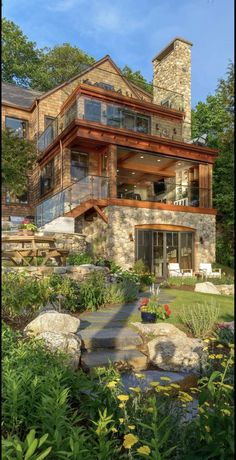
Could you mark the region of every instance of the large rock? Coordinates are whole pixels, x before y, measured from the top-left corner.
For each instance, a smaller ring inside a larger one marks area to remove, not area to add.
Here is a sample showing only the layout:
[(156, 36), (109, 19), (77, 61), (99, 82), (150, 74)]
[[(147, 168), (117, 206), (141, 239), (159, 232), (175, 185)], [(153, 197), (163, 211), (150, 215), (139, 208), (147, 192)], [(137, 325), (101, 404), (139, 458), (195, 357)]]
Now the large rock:
[(181, 335), (163, 335), (154, 339), (148, 343), (149, 358), (151, 363), (157, 366), (161, 369), (169, 371), (200, 373), (201, 363), (204, 357), (204, 351), (203, 353), (204, 343), (199, 339), (194, 339), (188, 338), (185, 334), (185, 337)]
[(216, 286), (218, 290), (221, 293), (219, 294), (226, 295), (234, 295), (234, 285), (232, 284), (230, 285), (218, 285)]
[(195, 292), (198, 292), (211, 294), (220, 295), (220, 293), (217, 287), (213, 283), (209, 282), (204, 282), (202, 283), (196, 283), (195, 288)]
[(96, 265), (90, 264), (81, 264), (83, 265), (75, 266), (67, 266), (67, 272), (69, 273), (74, 272), (86, 275), (90, 274), (92, 272), (99, 272), (108, 273), (109, 271), (110, 270), (106, 267), (94, 266)]
[(71, 354), (78, 353), (80, 354), (81, 342), (78, 336), (74, 334), (70, 333), (64, 334), (65, 333), (51, 332), (43, 332), (41, 333), (35, 337), (35, 340), (43, 340), (50, 350), (53, 351), (59, 350), (63, 352)]
[(78, 330), (80, 325), (80, 321), (79, 319), (68, 314), (62, 313), (57, 312), (52, 310), (53, 311), (44, 312), (40, 314), (32, 321), (25, 327), (24, 331), (27, 335), (34, 336), (38, 335), (43, 332), (47, 332), (64, 333), (62, 334), (71, 333), (76, 333)]
[(143, 344), (143, 342), (139, 334), (131, 329), (127, 327), (102, 328), (95, 327), (97, 328), (92, 327), (78, 332), (78, 335), (82, 341), (83, 348), (90, 350), (100, 348), (106, 348), (110, 349), (114, 348), (118, 350), (132, 349)]
[(145, 335), (160, 336), (171, 336), (171, 337), (175, 336), (179, 336), (186, 337), (186, 334), (182, 331), (176, 327), (171, 324), (165, 323), (143, 324), (145, 323), (134, 322), (136, 323), (131, 323), (136, 327), (137, 327), (140, 332)]

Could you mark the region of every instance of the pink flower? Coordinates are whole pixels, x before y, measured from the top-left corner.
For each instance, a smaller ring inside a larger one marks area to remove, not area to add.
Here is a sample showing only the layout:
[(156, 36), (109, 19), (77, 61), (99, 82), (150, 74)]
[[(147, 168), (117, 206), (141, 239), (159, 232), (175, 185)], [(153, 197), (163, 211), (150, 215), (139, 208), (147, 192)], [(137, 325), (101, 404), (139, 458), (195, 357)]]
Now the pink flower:
[(148, 305), (149, 301), (149, 299), (147, 298), (141, 298), (140, 301), (140, 306), (143, 306), (146, 305), (144, 306)]

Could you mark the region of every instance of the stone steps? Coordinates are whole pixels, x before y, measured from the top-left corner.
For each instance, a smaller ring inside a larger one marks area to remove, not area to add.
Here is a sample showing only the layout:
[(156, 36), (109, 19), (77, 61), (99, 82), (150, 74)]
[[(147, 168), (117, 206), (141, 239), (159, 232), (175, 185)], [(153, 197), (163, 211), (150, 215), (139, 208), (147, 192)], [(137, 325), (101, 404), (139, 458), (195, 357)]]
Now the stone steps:
[(111, 349), (122, 350), (135, 349), (143, 345), (143, 342), (139, 334), (135, 331), (129, 328), (125, 327), (106, 328), (96, 327), (89, 328), (79, 331), (77, 334), (80, 339), (82, 343), (82, 349), (88, 350), (105, 349)]
[(135, 349), (130, 349), (128, 350), (103, 350), (99, 351), (83, 352), (81, 358), (81, 363), (84, 368), (90, 369), (96, 367), (107, 367), (111, 363), (116, 363), (120, 365), (126, 365), (130, 366), (135, 370), (142, 370), (146, 368), (147, 362), (147, 358), (144, 354), (139, 351)]

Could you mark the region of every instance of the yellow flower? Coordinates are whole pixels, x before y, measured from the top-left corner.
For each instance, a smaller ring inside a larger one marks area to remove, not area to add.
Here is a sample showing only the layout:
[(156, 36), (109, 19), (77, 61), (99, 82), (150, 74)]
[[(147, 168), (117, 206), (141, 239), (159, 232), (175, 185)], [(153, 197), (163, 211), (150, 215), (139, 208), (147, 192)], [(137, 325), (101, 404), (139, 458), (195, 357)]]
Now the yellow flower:
[(215, 355), (214, 354), (210, 354), (212, 355), (209, 355), (210, 360), (211, 359), (215, 359)]
[(219, 344), (215, 347), (218, 348), (224, 348), (222, 344)]
[(107, 384), (107, 388), (115, 388), (118, 382), (114, 381), (112, 381)]
[(209, 343), (211, 341), (207, 338), (203, 340), (205, 343)]
[(114, 427), (110, 429), (112, 430), (111, 431), (115, 433), (119, 431)]
[(138, 454), (139, 453), (145, 455), (149, 455), (151, 451), (149, 447), (145, 445), (142, 446), (137, 449)]
[(124, 403), (120, 403), (119, 406), (119, 408), (124, 408), (125, 406), (125, 404)]
[(204, 347), (203, 350), (203, 351), (207, 351), (208, 349), (208, 347)]
[(159, 385), (161, 383), (153, 381), (151, 383), (150, 381), (150, 386), (155, 387)]
[(169, 385), (173, 388), (179, 389), (180, 387), (180, 385), (173, 383), (172, 383)]
[(135, 425), (128, 425), (128, 427), (130, 430), (134, 430), (135, 429)]
[(129, 397), (128, 395), (121, 395), (123, 394), (117, 396), (117, 398), (121, 401), (128, 401)]
[(166, 396), (170, 396), (170, 394), (166, 392), (162, 393)]
[(214, 337), (210, 337), (209, 340), (212, 341), (216, 341), (216, 338)]
[(209, 433), (210, 431), (210, 427), (209, 426), (205, 426), (205, 430)]
[(152, 413), (154, 411), (153, 407), (149, 407), (148, 409), (147, 407), (147, 412)]
[(145, 375), (140, 373), (135, 373), (135, 376), (140, 379), (146, 378), (145, 377)]
[(166, 381), (171, 381), (171, 378), (164, 376), (159, 378), (161, 379), (159, 380)]
[(139, 387), (129, 387), (129, 389), (137, 393), (140, 393), (141, 392), (141, 388)]
[(222, 411), (223, 415), (230, 416), (231, 414), (231, 412), (227, 409), (221, 409), (221, 413)]
[(138, 437), (137, 437), (134, 435), (130, 433), (130, 434), (125, 435), (124, 438), (123, 446), (127, 449), (129, 449), (135, 444), (139, 441)]
[(119, 422), (122, 423), (124, 422), (124, 418), (119, 418)]
[(214, 358), (218, 359), (222, 359), (224, 357), (223, 354), (218, 354), (214, 356), (216, 357)]

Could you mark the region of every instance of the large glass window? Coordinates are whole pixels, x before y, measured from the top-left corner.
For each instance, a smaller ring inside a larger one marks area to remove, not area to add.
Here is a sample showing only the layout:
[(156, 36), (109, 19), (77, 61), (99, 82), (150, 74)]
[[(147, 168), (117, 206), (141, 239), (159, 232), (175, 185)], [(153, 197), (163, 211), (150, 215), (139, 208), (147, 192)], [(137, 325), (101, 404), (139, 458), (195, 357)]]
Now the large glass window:
[(45, 165), (41, 171), (40, 190), (41, 195), (42, 195), (51, 190), (53, 190), (52, 189), (54, 185), (54, 160), (51, 160)]
[(79, 180), (88, 175), (88, 155), (87, 153), (83, 153), (76, 151), (71, 151), (71, 176), (72, 180)]
[(5, 119), (5, 127), (16, 135), (16, 136), (21, 137), (26, 137), (27, 135), (28, 122), (25, 120), (20, 119), (6, 116)]
[(122, 115), (121, 110), (119, 107), (112, 105), (108, 105), (107, 108), (107, 125), (117, 127), (119, 128), (121, 125), (121, 119)]
[(93, 100), (86, 99), (85, 102), (85, 119), (87, 120), (101, 122), (101, 103)]

